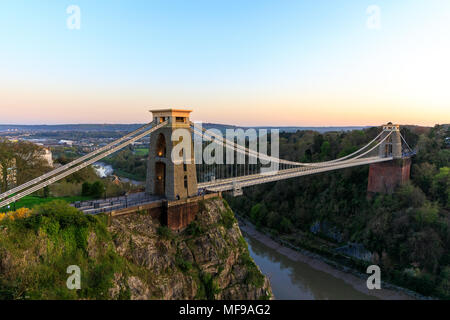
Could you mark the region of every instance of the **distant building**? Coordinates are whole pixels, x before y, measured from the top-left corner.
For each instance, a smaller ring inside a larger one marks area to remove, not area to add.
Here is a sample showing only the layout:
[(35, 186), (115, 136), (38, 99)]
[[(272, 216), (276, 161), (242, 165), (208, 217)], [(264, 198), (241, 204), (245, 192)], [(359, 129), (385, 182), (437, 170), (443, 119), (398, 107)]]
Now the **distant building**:
[(75, 141), (67, 140), (61, 140), (60, 139), (59, 144), (64, 144), (69, 146), (73, 146), (74, 142)]
[(52, 153), (50, 149), (46, 147), (41, 143), (34, 143), (37, 145), (41, 146), (44, 151), (44, 154), (40, 157), (47, 162), (50, 167), (52, 167), (54, 166), (53, 162)]
[(52, 154), (51, 150), (47, 148), (44, 148), (45, 152), (46, 153), (42, 156), (43, 158), (43, 159), (47, 161), (49, 166), (52, 167), (53, 167), (53, 163)]

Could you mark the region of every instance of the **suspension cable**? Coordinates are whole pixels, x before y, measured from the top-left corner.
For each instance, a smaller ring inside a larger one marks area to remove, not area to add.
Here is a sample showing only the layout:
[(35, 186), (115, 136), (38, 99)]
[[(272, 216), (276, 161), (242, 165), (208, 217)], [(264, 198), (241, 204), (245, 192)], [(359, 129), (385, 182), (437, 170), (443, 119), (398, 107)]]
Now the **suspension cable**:
[(413, 151), (408, 144), (400, 132), (401, 139), (402, 137), (403, 143), (404, 141), (406, 145), (411, 152), (413, 152)]
[[(282, 164), (297, 166), (319, 167), (332, 165), (336, 162), (348, 162), (343, 160), (348, 158), (360, 152), (369, 146), (385, 132), (384, 129), (379, 135), (366, 145), (353, 153), (344, 157), (330, 161), (324, 162), (310, 163), (306, 163), (296, 162), (280, 159), (260, 153), (256, 151), (252, 150), (231, 141), (211, 132), (206, 132), (207, 130), (205, 128), (201, 127), (196, 124), (191, 122), (191, 125), (195, 128), (193, 129), (201, 130), (209, 136), (215, 138), (214, 142), (218, 141), (228, 149), (232, 149), (238, 152), (250, 155), (250, 154), (258, 158), (273, 162), (278, 162)], [(362, 155), (368, 154), (367, 152)], [(369, 152), (373, 150), (372, 148)]]
[(82, 163), (75, 167), (65, 172), (53, 177), (48, 180), (37, 185), (20, 193), (13, 196), (1, 202), (0, 203), (0, 208), (1, 208), (20, 199), (41, 189), (47, 186), (68, 176), (73, 173), (78, 171), (98, 161), (111, 154), (120, 150), (134, 142), (139, 140), (158, 129), (166, 125), (169, 122), (166, 120), (165, 122), (161, 123), (154, 127), (132, 138), (128, 141), (124, 142), (108, 151)]
[(65, 170), (94, 156), (111, 148), (117, 144), (127, 139), (148, 128), (153, 124), (146, 124), (138, 129), (107, 145), (94, 151), (71, 162), (47, 173), (34, 179), (14, 188), (7, 191), (0, 195), (0, 200), (5, 198), (13, 194), (33, 185), (44, 180)]

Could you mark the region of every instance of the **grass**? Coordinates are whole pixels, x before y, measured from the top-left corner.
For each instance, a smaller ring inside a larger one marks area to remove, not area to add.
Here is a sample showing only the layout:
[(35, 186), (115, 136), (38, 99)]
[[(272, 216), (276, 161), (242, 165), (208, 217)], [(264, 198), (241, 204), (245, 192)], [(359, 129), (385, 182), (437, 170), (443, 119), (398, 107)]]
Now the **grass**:
[[(51, 202), (56, 200), (60, 200), (64, 201), (68, 203), (72, 203), (78, 201), (85, 201), (93, 199), (91, 198), (93, 197), (85, 196), (62, 197), (51, 197), (45, 198), (34, 196), (27, 196), (17, 201), (15, 205), (16, 209), (21, 208), (23, 207), (32, 209), (34, 206), (45, 203)], [(14, 209), (14, 204), (11, 204), (9, 209), (5, 207), (1, 208), (0, 212), (10, 211)]]
[(114, 168), (114, 174), (118, 175), (117, 176), (126, 178), (137, 181), (145, 181), (145, 177), (143, 177), (139, 175), (129, 173), (119, 169)]
[(140, 149), (136, 149), (134, 153), (136, 154), (134, 155), (141, 156), (147, 156), (149, 154), (149, 150), (145, 148), (138, 148)]

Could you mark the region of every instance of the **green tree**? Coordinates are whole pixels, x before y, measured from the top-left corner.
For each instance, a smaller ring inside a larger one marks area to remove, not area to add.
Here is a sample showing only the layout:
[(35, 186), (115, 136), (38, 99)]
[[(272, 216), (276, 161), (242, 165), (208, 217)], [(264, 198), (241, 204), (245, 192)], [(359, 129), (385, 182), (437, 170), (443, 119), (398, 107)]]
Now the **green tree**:
[(440, 171), (434, 178), (432, 184), (432, 192), (435, 199), (441, 203), (443, 207), (448, 208), (449, 204), (450, 190), (450, 167), (444, 167), (440, 169)]
[(428, 201), (422, 206), (422, 207), (416, 210), (415, 220), (416, 218), (416, 220), (421, 226), (425, 224), (431, 224), (435, 223), (438, 219), (439, 208)]
[(418, 164), (414, 164), (412, 167), (412, 178), (416, 185), (422, 189), (425, 193), (429, 196), (432, 185), (434, 176), (435, 176), (437, 171), (435, 166), (433, 164), (426, 162)]
[(330, 142), (326, 141), (325, 140), (322, 144), (321, 149), (321, 159), (323, 160), (327, 159), (330, 155), (331, 147)]
[(47, 187), (44, 187), (43, 192), (43, 196), (44, 198), (48, 198), (50, 195), (50, 191), (49, 186), (45, 186)]
[(422, 190), (410, 183), (407, 183), (399, 188), (396, 192), (397, 199), (400, 206), (405, 208), (412, 207), (416, 208), (420, 207), (425, 203), (426, 197)]
[(93, 183), (90, 189), (91, 189), (91, 195), (94, 197), (99, 198), (103, 196), (105, 191), (105, 187), (103, 183), (101, 181), (97, 181)]
[(90, 196), (92, 191), (91, 190), (91, 184), (88, 182), (84, 182), (82, 185), (82, 196)]

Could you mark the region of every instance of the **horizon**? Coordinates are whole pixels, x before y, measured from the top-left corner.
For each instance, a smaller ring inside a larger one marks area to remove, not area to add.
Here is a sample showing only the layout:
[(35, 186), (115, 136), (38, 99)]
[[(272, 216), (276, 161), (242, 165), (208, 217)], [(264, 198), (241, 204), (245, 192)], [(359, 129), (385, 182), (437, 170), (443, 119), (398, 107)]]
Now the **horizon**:
[[(33, 2), (18, 0), (0, 4), (0, 35), (2, 39), (0, 87), (1, 122), (56, 125), (61, 124), (137, 123), (147, 116), (147, 108), (177, 107), (195, 109), (191, 120), (215, 123), (234, 123), (238, 126), (315, 127), (376, 126), (387, 121), (425, 126), (450, 122), (450, 92), (447, 85), (450, 72), (450, 2), (445, 0), (400, 0), (395, 2), (380, 0), (376, 2), (349, 0), (337, 3), (298, 1), (199, 1), (192, 3), (175, 0), (169, 3), (160, 1), (95, 1)], [(75, 5), (80, 10), (77, 17), (71, 6)]]
[[(240, 126), (236, 124), (225, 123), (209, 122), (201, 122), (202, 124), (211, 125), (231, 126), (236, 127), (244, 127), (251, 128), (264, 127), (271, 128), (269, 127), (280, 128), (299, 128), (303, 127), (308, 128), (319, 128), (334, 127), (338, 128), (340, 127), (357, 128), (368, 127), (366, 128), (375, 127), (380, 127), (388, 123), (389, 121), (381, 124), (367, 125), (310, 125), (312, 126), (304, 125), (264, 125), (266, 124), (258, 125), (250, 125)], [(121, 125), (125, 126), (130, 125), (144, 125), (153, 121), (148, 122), (121, 123), (119, 122), (115, 123), (111, 122), (107, 123), (58, 123), (50, 124), (46, 123), (24, 124), (17, 124), (0, 123), (0, 126), (67, 126), (98, 125)], [(449, 123), (437, 123), (433, 125), (402, 124), (401, 124), (395, 123), (401, 126), (410, 126), (427, 127), (431, 128), (438, 125), (449, 125)]]

